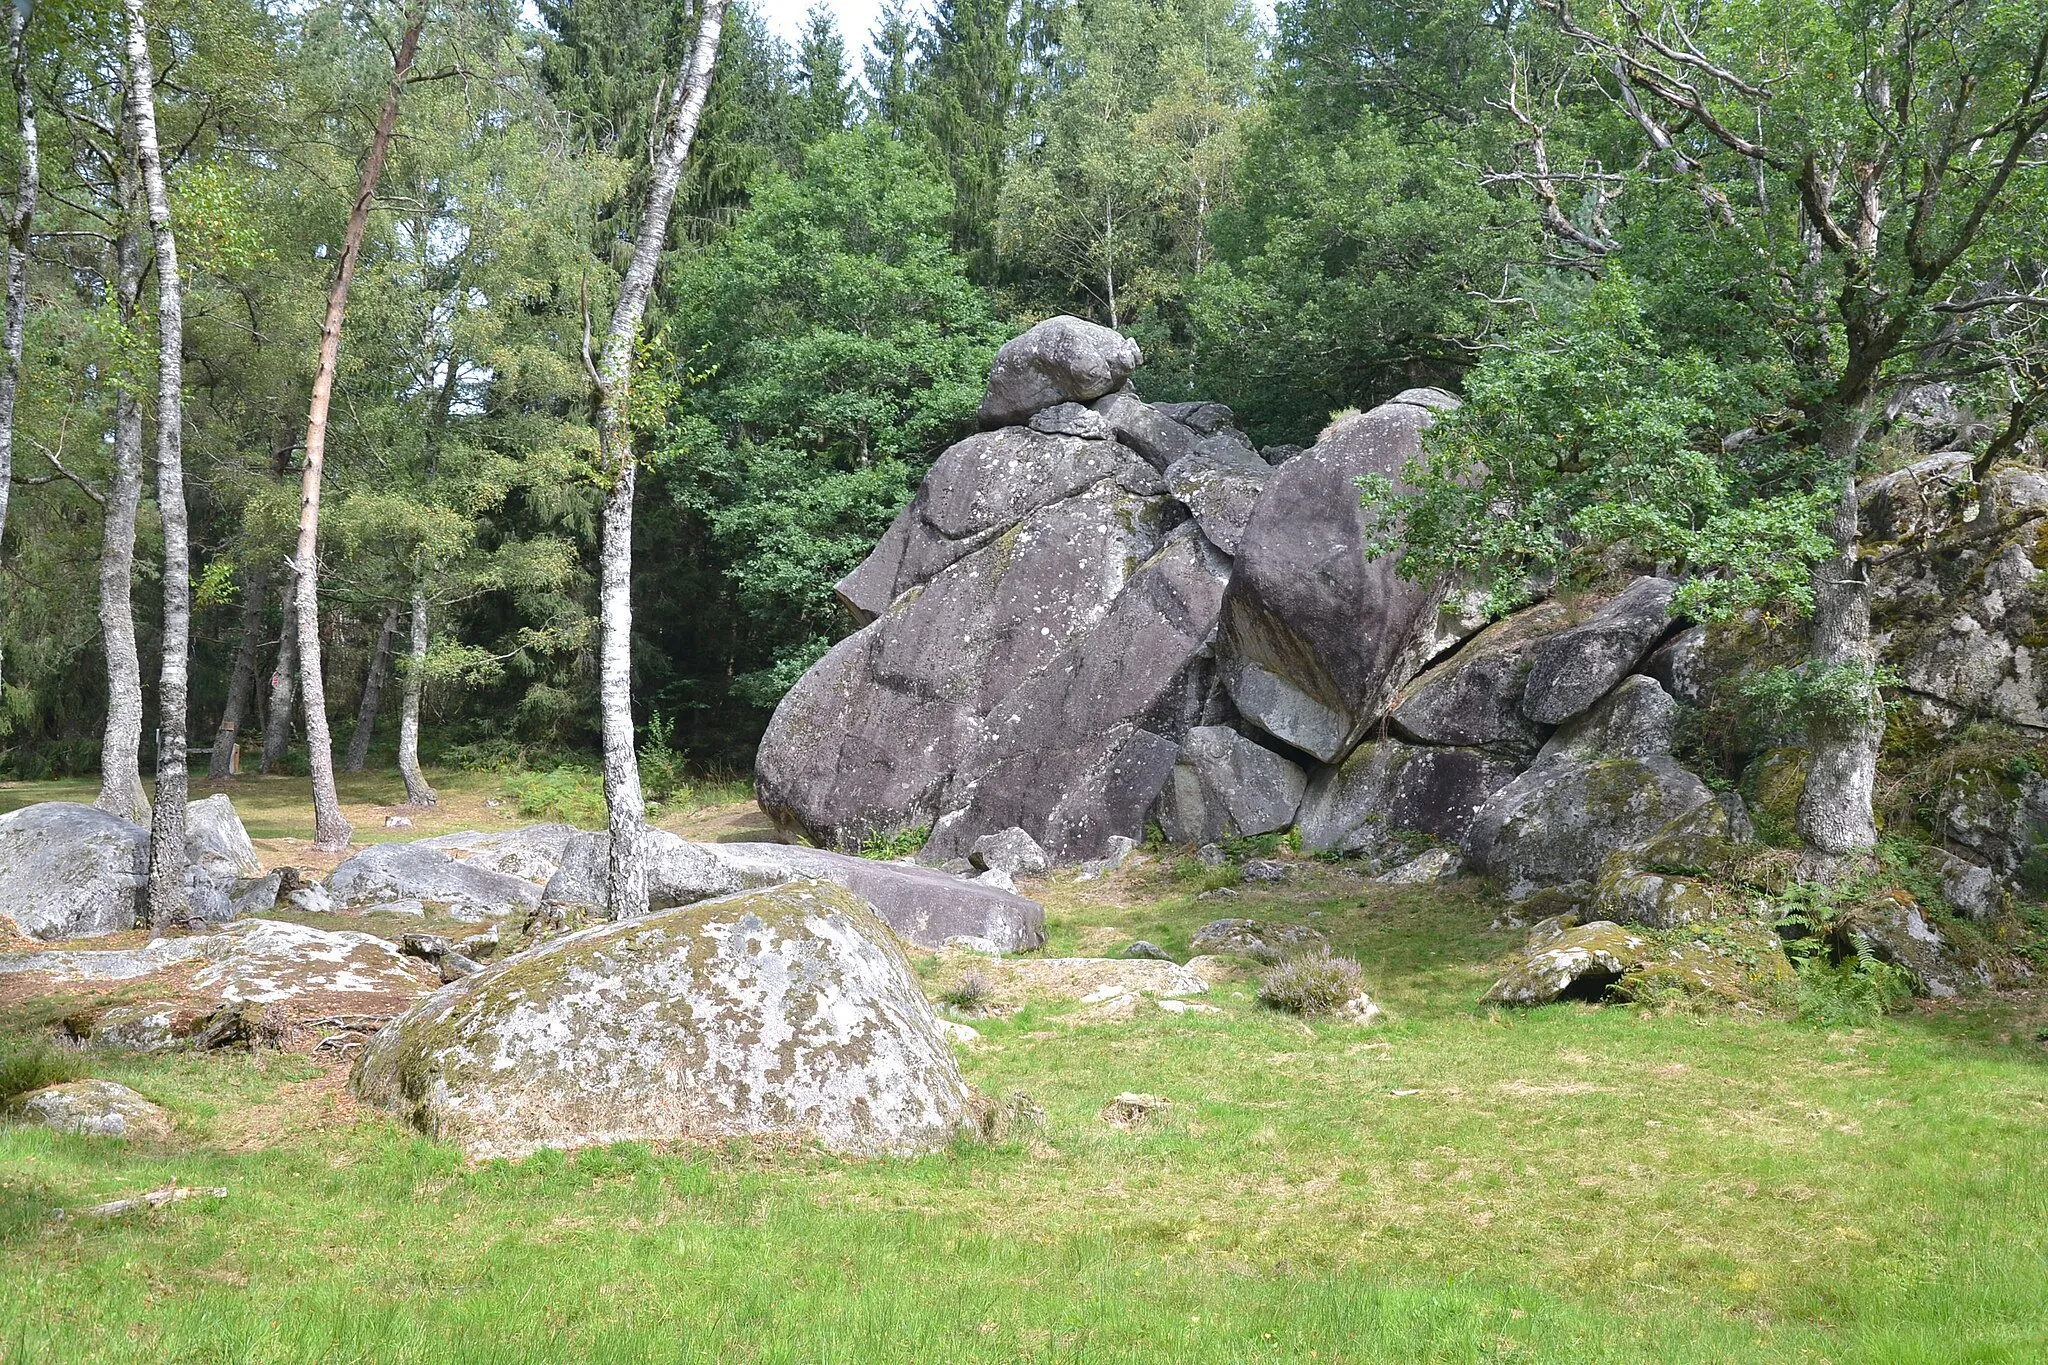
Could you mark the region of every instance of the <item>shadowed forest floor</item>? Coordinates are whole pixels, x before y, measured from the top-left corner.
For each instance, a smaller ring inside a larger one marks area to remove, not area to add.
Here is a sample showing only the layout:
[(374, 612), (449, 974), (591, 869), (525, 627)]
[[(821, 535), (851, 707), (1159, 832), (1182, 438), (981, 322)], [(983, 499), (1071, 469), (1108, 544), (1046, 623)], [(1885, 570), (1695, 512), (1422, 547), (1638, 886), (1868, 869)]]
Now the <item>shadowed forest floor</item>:
[[(967, 1142), (923, 1160), (863, 1162), (753, 1147), (661, 1150), (637, 1144), (476, 1166), (348, 1100), (345, 1059), (267, 1054), (91, 1058), (92, 1072), (134, 1086), (177, 1116), (175, 1138), (155, 1147), (0, 1127), (0, 1360), (754, 1361), (2033, 1360), (2048, 1343), (2048, 992), (1976, 998), (1833, 1032), (1786, 1018), (1565, 1004), (1507, 1014), (1476, 1004), (1518, 934), (1488, 929), (1499, 908), (1470, 881), (1416, 889), (1376, 886), (1345, 867), (1299, 862), (1296, 882), (1197, 901), (1202, 884), (1156, 862), (1091, 883), (1057, 877), (1024, 887), (1047, 903), (1054, 954), (1109, 953), (1142, 936), (1182, 958), (1195, 927), (1222, 914), (1309, 921), (1358, 958), (1389, 1018), (1374, 1028), (1303, 1022), (1258, 1006), (1249, 978), (1203, 996), (1223, 1013), (1102, 1018), (1082, 1004), (1036, 1003), (1010, 1016), (971, 1018), (982, 1037), (959, 1051), (970, 1082), (991, 1096), (1029, 1095), (1045, 1121), (997, 1147)], [(53, 1218), (52, 1213), (174, 1182), (230, 1192), (119, 1222)], [(1127, 1133), (1097, 1115), (1122, 1090), (1163, 1095), (1173, 1107)], [(271, 816), (237, 789), (253, 832)], [(0, 1027), (35, 1028), (33, 1003)], [(368, 810), (379, 788), (349, 791)]]

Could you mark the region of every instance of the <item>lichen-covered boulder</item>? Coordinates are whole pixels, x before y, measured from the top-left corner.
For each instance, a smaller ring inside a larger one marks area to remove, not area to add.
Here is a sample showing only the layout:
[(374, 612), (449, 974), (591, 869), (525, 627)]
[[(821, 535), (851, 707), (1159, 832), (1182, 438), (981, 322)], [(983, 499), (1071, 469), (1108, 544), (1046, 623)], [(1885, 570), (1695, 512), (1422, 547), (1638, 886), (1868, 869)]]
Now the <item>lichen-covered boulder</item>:
[(1670, 753), (1676, 740), (1677, 708), (1675, 700), (1653, 677), (1633, 674), (1584, 712), (1558, 729), (1539, 752), (1535, 763), (1582, 762), (1611, 757), (1647, 757)]
[(1167, 838), (1176, 843), (1198, 845), (1210, 843), (1225, 835), (1254, 835), (1284, 829), (1294, 822), (1307, 781), (1300, 767), (1225, 726), (1197, 726), (1189, 730), (1160, 799), (1160, 824)]
[(1312, 926), (1241, 918), (1228, 918), (1209, 922), (1198, 929), (1191, 939), (1191, 946), (1198, 955), (1233, 954), (1271, 960), (1306, 950), (1328, 947), (1328, 935)]
[(101, 935), (134, 927), (138, 901), (146, 886), (148, 834), (145, 828), (82, 803), (37, 803), (0, 816), (0, 914), (24, 935), (43, 940)]
[(1269, 477), (1244, 531), (1225, 599), (1217, 648), (1219, 670), (1239, 713), (1264, 731), (1326, 762), (1338, 761), (1363, 738), (1397, 690), (1450, 642), (1438, 622), (1439, 593), (1400, 578), (1396, 556), (1367, 559), (1368, 523), (1356, 483), (1365, 475), (1399, 478), (1438, 410), (1456, 401), (1434, 390), (1413, 390), (1374, 410), (1333, 423), (1312, 449), (1286, 462)]
[(1088, 402), (1119, 389), (1144, 359), (1137, 343), (1110, 329), (1063, 314), (1041, 322), (999, 348), (992, 365), (988, 391), (978, 414), (983, 427), (998, 427), (1026, 421), (1037, 412), (1067, 401)]
[(624, 1141), (715, 1141), (739, 1137), (812, 1140), (833, 1151), (858, 1154), (912, 1154), (945, 1146), (970, 1125), (969, 1094), (951, 1050), (897, 943), (858, 896), (831, 884), (808, 882), (746, 892), (581, 931), (519, 954), (446, 987), (376, 1034), (352, 1077), (356, 1094), (479, 1159)]
[(1520, 704), (1523, 715), (1538, 724), (1556, 725), (1583, 713), (1642, 663), (1670, 626), (1670, 604), (1677, 585), (1664, 578), (1639, 578), (1583, 620), (1536, 643), (1527, 653), (1529, 667)]
[(1563, 760), (1534, 767), (1497, 792), (1480, 808), (1462, 843), (1468, 865), (1502, 879), (1517, 900), (1544, 888), (1589, 881), (1598, 876), (1609, 853), (1649, 838), (1676, 820), (1714, 802), (1713, 793), (1694, 775), (1668, 756), (1598, 758), (1592, 761)]
[(1044, 874), (1051, 867), (1046, 853), (1026, 831), (1014, 826), (982, 837), (974, 842), (969, 857), (972, 866), (980, 870), (997, 870), (1011, 876)]
[(1494, 623), (1461, 645), (1452, 655), (1426, 670), (1401, 690), (1387, 717), (1394, 736), (1412, 743), (1482, 749), (1525, 760), (1539, 750), (1546, 730), (1522, 715), (1519, 704), (1529, 664), (1529, 651), (1540, 641), (1572, 624), (1576, 614), (1562, 602), (1542, 602)]
[(1075, 402), (1065, 402), (1032, 415), (1027, 425), (1033, 430), (1046, 434), (1072, 436), (1092, 440), (1112, 440), (1115, 433), (1107, 418), (1091, 408)]
[(413, 900), (445, 906), (458, 915), (503, 916), (538, 904), (541, 890), (530, 881), (456, 859), (444, 850), (419, 843), (389, 843), (371, 846), (338, 865), (325, 884), (329, 895), (337, 907), (362, 908), (397, 901)]
[(185, 835), (188, 860), (193, 870), (210, 880), (224, 885), (260, 876), (262, 871), (254, 846), (228, 796), (223, 793), (187, 804)]
[(1596, 921), (1567, 929), (1536, 946), (1502, 975), (1483, 997), (1485, 1003), (1521, 1006), (1543, 1005), (1567, 996), (1596, 1000), (1621, 978), (1624, 972), (1642, 961), (1650, 945), (1646, 938), (1609, 921)]
[(1145, 403), (1130, 392), (1120, 392), (1098, 400), (1092, 407), (1108, 424), (1116, 439), (1136, 452), (1153, 467), (1162, 472), (1194, 452), (1200, 440), (1198, 433), (1168, 416), (1158, 406)]
[(558, 821), (493, 832), (464, 831), (416, 841), (422, 846), (446, 852), (467, 866), (507, 875), (538, 884), (545, 884), (559, 867), (565, 846), (581, 832), (575, 827)]
[(25, 1119), (59, 1132), (77, 1135), (159, 1140), (169, 1137), (173, 1126), (170, 1114), (132, 1089), (108, 1080), (88, 1079), (51, 1085), (28, 1093), (17, 1102)]
[(1517, 764), (1482, 749), (1416, 746), (1389, 739), (1361, 745), (1343, 763), (1317, 770), (1305, 794), (1296, 824), (1304, 849), (1315, 852), (1377, 853), (1400, 843), (1402, 834), (1421, 834), (1453, 844), (1462, 839), (1482, 805), (1518, 776)]
[(1187, 508), (1210, 541), (1226, 554), (1236, 555), (1253, 509), (1272, 470), (1245, 438), (1235, 431), (1224, 430), (1202, 438), (1194, 451), (1164, 470), (1166, 487)]

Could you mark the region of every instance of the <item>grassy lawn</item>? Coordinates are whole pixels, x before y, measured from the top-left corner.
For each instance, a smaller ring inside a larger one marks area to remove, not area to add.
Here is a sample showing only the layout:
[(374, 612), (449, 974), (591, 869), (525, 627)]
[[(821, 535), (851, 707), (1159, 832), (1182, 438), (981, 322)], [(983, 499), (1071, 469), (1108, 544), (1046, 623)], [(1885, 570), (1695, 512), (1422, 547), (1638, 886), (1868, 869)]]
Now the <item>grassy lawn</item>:
[[(340, 1064), (274, 1055), (91, 1060), (174, 1111), (180, 1132), (160, 1149), (0, 1127), (0, 1361), (1407, 1361), (2038, 1360), (2048, 1355), (2048, 996), (1987, 997), (1836, 1033), (1782, 1018), (1563, 1005), (1509, 1015), (1475, 1004), (1514, 935), (1487, 929), (1495, 910), (1474, 887), (1387, 888), (1314, 866), (1299, 886), (1205, 901), (1161, 871), (1043, 885), (1058, 952), (1102, 952), (1146, 936), (1181, 954), (1195, 926), (1224, 913), (1309, 920), (1359, 957), (1390, 1018), (1375, 1029), (1301, 1022), (1258, 1007), (1249, 981), (1211, 991), (1223, 1013), (1089, 1022), (1085, 1005), (1040, 1005), (994, 1020), (960, 1053), (971, 1083), (997, 1097), (1021, 1090), (1045, 1111), (1043, 1127), (996, 1147), (965, 1143), (924, 1160), (864, 1162), (754, 1149), (658, 1150), (636, 1145), (478, 1165), (349, 1104)], [(230, 1192), (117, 1223), (51, 1218), (69, 1208), (174, 1182)], [(1096, 1115), (1126, 1089), (1166, 1096), (1174, 1106), (1151, 1127), (1125, 1133)]]

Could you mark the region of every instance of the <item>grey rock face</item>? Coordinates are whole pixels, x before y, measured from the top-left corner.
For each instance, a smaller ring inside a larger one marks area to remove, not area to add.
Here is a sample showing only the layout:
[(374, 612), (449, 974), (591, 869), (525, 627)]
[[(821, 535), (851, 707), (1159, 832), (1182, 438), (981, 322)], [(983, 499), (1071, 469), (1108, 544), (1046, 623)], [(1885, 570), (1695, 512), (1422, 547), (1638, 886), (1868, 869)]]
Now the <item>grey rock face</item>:
[(558, 822), (532, 825), (496, 832), (465, 831), (416, 841), (423, 846), (447, 852), (469, 867), (500, 873), (543, 885), (558, 869), (565, 846), (581, 832), (573, 826)]
[(1225, 431), (1203, 438), (1195, 451), (1166, 469), (1164, 482), (1175, 498), (1187, 507), (1209, 540), (1226, 554), (1236, 555), (1248, 521), (1271, 470), (1236, 431)]
[(1232, 410), (1224, 404), (1211, 401), (1193, 401), (1155, 404), (1159, 411), (1205, 437), (1234, 427), (1235, 419)]
[(146, 885), (148, 832), (140, 826), (81, 803), (38, 803), (0, 816), (0, 913), (23, 934), (40, 940), (101, 935), (131, 928), (136, 924), (137, 902)]
[(1704, 704), (1709, 698), (1713, 663), (1709, 654), (1709, 635), (1706, 627), (1694, 626), (1685, 630), (1655, 650), (1644, 666), (1644, 671), (1659, 682), (1675, 699), (1693, 705)]
[(20, 1101), (21, 1112), (31, 1121), (63, 1133), (134, 1139), (161, 1139), (169, 1136), (172, 1125), (169, 1113), (128, 1087), (107, 1080), (87, 1079), (48, 1086), (30, 1093)]
[(1045, 852), (1025, 830), (1014, 826), (976, 839), (969, 857), (972, 866), (981, 870), (999, 870), (1009, 875), (1042, 875), (1051, 865)]
[(251, 840), (228, 796), (224, 792), (199, 801), (189, 802), (186, 809), (186, 847), (188, 860), (194, 870), (214, 882), (224, 884), (261, 875), (262, 870)]
[(1246, 526), (1225, 598), (1217, 650), (1220, 673), (1240, 714), (1259, 728), (1329, 763), (1345, 756), (1383, 712), (1393, 693), (1449, 641), (1436, 638), (1436, 593), (1399, 578), (1395, 558), (1365, 559), (1366, 522), (1356, 481), (1369, 473), (1398, 478), (1434, 416), (1429, 406), (1397, 401), (1332, 425), (1315, 447), (1272, 472)]
[(1129, 393), (1117, 393), (1099, 400), (1091, 406), (1108, 422), (1117, 440), (1138, 453), (1155, 470), (1162, 471), (1194, 452), (1199, 440), (1197, 433)]
[[(765, 860), (750, 852), (733, 853), (731, 849), (756, 850), (764, 845), (708, 845), (685, 840), (667, 830), (649, 829), (643, 835), (642, 851), (646, 866), (650, 910), (661, 910), (733, 893), (747, 888), (770, 886), (794, 879), (795, 873), (780, 859)], [(610, 841), (608, 832), (578, 832), (563, 848), (558, 871), (546, 883), (540, 896), (545, 904), (600, 909), (605, 905)]]
[(1528, 653), (1529, 669), (1520, 706), (1525, 717), (1540, 724), (1560, 724), (1584, 711), (1642, 663), (1669, 625), (1669, 606), (1677, 585), (1665, 579), (1645, 577), (1636, 580), (1583, 621), (1533, 645)]
[(1560, 728), (1537, 755), (1537, 764), (1574, 761), (1586, 762), (1615, 757), (1647, 757), (1671, 753), (1676, 738), (1677, 708), (1675, 701), (1656, 680), (1645, 675), (1632, 675), (1581, 715)]
[(837, 593), (858, 621), (865, 623), (881, 615), (901, 594), (929, 581), (946, 568), (987, 545), (1039, 511), (1118, 475), (1134, 462), (1131, 453), (1115, 443), (1042, 433), (1023, 426), (976, 434), (949, 448), (932, 466), (911, 503), (899, 514), (873, 553), (836, 586)]
[(1997, 918), (2008, 909), (2011, 896), (1990, 868), (1974, 863), (1941, 849), (1932, 849), (1927, 854), (1931, 870), (1940, 878), (1943, 894), (1957, 912), (1975, 921), (1988, 922)]
[(456, 860), (445, 851), (415, 843), (376, 844), (340, 864), (325, 884), (335, 906), (364, 907), (408, 899), (448, 906), (458, 911), (482, 915), (502, 915), (538, 904), (541, 890), (529, 881)]
[(1939, 532), (1959, 523), (1977, 495), (1971, 473), (1972, 458), (1968, 452), (1950, 451), (1929, 457), (1913, 465), (1860, 483), (1857, 490), (1862, 534), (1873, 541), (1902, 541)]
[(992, 367), (988, 391), (978, 415), (985, 428), (1022, 422), (1042, 410), (1067, 401), (1089, 402), (1119, 389), (1143, 360), (1139, 346), (1115, 331), (1064, 314), (1041, 322), (999, 349)]
[(1307, 783), (1299, 766), (1225, 727), (1200, 726), (1189, 729), (1160, 800), (1160, 823), (1167, 838), (1179, 844), (1203, 845), (1227, 834), (1252, 835), (1286, 828), (1293, 823)]
[(443, 988), (375, 1035), (352, 1078), (357, 1094), (479, 1158), (624, 1141), (702, 1141), (750, 1135), (813, 1140), (834, 1151), (859, 1154), (926, 1152), (948, 1144), (970, 1123), (969, 1094), (952, 1052), (899, 947), (859, 897), (827, 883), (797, 883), (699, 903), (572, 934), (505, 960)]
[(1587, 882), (1598, 876), (1607, 854), (1650, 837), (1677, 819), (1713, 802), (1713, 794), (1699, 779), (1666, 755), (1635, 758), (1609, 758), (1586, 762), (1564, 759), (1532, 768), (1495, 794), (1479, 811), (1462, 843), (1468, 864), (1504, 879), (1511, 895), (1520, 898), (1542, 888)]
[(1514, 763), (1477, 749), (1419, 747), (1388, 739), (1361, 746), (1341, 764), (1319, 770), (1306, 791), (1297, 823), (1303, 847), (1309, 851), (1376, 852), (1403, 831), (1426, 834), (1451, 843), (1461, 839), (1485, 802), (1515, 779), (1518, 769)]
[(1395, 736), (1414, 743), (1479, 748), (1522, 759), (1533, 755), (1544, 741), (1544, 730), (1521, 714), (1520, 703), (1533, 647), (1572, 623), (1572, 613), (1562, 604), (1545, 601), (1492, 624), (1467, 641), (1448, 658), (1426, 670), (1401, 690), (1388, 717)]
[(1069, 436), (1095, 440), (1113, 439), (1114, 433), (1111, 425), (1103, 416), (1092, 409), (1079, 403), (1068, 402), (1059, 404), (1034, 414), (1028, 424), (1031, 429), (1045, 434)]
[(1290, 459), (1304, 452), (1306, 448), (1297, 444), (1283, 443), (1263, 448), (1260, 453), (1263, 459), (1270, 465), (1277, 467), (1285, 463)]

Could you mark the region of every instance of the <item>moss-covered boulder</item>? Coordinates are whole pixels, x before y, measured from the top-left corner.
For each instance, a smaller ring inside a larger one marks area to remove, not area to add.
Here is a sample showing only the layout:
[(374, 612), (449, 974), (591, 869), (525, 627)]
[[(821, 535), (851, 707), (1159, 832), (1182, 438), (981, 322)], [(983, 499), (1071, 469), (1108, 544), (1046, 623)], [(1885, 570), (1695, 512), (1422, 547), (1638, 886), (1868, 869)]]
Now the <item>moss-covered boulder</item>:
[(945, 1145), (970, 1123), (968, 1093), (952, 1053), (896, 941), (863, 900), (838, 886), (812, 881), (747, 891), (567, 935), (443, 988), (375, 1035), (352, 1078), (358, 1095), (480, 1158), (630, 1140), (715, 1140), (744, 1136), (813, 1140), (832, 1150), (856, 1154), (915, 1153)]
[(1610, 921), (1595, 921), (1549, 936), (1505, 972), (1484, 997), (1486, 1003), (1526, 1006), (1542, 1004), (1566, 997), (1598, 998), (1644, 957), (1651, 944), (1647, 938)]
[(1788, 836), (1794, 830), (1798, 805), (1803, 793), (1810, 762), (1810, 753), (1803, 747), (1781, 746), (1768, 749), (1751, 761), (1742, 774), (1741, 795), (1766, 827), (1779, 836)]

